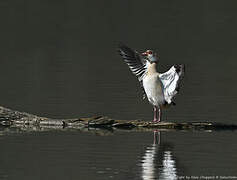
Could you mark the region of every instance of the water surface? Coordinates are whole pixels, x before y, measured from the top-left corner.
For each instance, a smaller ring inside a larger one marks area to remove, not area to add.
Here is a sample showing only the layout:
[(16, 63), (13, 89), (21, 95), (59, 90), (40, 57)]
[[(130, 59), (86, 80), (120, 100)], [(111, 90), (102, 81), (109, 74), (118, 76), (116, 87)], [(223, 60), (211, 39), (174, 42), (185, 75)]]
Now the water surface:
[(221, 176), (228, 175), (236, 175), (237, 168), (235, 165), (237, 162), (237, 156), (235, 152), (237, 149), (235, 144), (236, 132), (230, 132), (156, 132), (156, 140), (153, 139), (153, 132), (129, 132), (117, 131), (113, 135), (103, 136), (97, 136), (91, 133), (71, 132), (50, 132), (14, 134), (0, 138), (1, 146), (1, 161), (0, 165), (1, 169), (0, 174), (0, 179), (159, 179), (176, 179), (182, 176), (206, 176), (217, 175)]

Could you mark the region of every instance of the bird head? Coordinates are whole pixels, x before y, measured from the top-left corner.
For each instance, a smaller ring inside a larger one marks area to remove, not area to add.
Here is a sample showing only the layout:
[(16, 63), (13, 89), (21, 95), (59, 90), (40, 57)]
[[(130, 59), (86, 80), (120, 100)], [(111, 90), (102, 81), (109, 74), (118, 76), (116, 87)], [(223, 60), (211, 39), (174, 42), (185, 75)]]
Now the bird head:
[(146, 50), (143, 54), (142, 52), (142, 56), (151, 64), (154, 63), (158, 63), (159, 58), (158, 55), (151, 50)]

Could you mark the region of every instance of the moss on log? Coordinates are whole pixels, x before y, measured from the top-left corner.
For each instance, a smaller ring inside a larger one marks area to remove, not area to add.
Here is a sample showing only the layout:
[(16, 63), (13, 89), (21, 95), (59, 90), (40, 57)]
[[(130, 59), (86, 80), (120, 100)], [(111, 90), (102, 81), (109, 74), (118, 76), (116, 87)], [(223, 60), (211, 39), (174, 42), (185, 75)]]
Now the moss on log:
[(104, 116), (97, 116), (85, 118), (61, 119), (54, 119), (43, 117), (36, 116), (28, 113), (16, 111), (0, 106), (0, 126), (4, 127), (27, 128), (34, 128), (39, 129), (43, 128), (52, 129), (86, 129), (90, 128), (105, 129), (111, 129), (109, 130), (120, 129), (135, 130), (142, 129), (151, 130), (155, 129), (166, 130), (237, 130), (237, 125), (224, 124), (212, 122), (163, 122), (155, 123), (146, 121), (138, 120), (120, 120), (112, 119), (108, 117)]

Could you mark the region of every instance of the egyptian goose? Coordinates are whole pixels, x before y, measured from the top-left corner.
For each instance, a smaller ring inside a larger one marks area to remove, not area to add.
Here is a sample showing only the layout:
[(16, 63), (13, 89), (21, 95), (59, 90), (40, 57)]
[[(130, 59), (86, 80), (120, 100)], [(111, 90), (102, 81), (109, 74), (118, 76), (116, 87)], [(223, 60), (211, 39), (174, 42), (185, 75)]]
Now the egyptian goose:
[(171, 105), (175, 105), (173, 100), (174, 96), (178, 93), (179, 89), (180, 80), (181, 80), (184, 74), (184, 64), (174, 65), (165, 73), (160, 73), (157, 71), (157, 67), (159, 60), (159, 58), (157, 54), (151, 50), (148, 50), (141, 54), (134, 50), (133, 50), (125, 45), (120, 45), (118, 50), (120, 54), (124, 60), (128, 65), (133, 74), (137, 76), (140, 83), (142, 89), (144, 93), (143, 98), (147, 97), (148, 101), (153, 105), (154, 111), (154, 117), (153, 122), (161, 122), (161, 113), (162, 108), (167, 107)]

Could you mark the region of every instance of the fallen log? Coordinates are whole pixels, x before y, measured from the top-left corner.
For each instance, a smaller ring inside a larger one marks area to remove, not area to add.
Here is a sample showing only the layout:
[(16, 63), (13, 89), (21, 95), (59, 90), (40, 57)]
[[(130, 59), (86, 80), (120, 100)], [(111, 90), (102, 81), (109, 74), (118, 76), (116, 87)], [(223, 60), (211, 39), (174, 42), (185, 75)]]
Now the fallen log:
[(9, 127), (30, 129), (32, 128), (37, 130), (41, 129), (84, 129), (84, 130), (93, 128), (100, 129), (105, 129), (110, 130), (119, 129), (136, 130), (140, 129), (145, 130), (152, 130), (156, 129), (163, 130), (237, 130), (237, 125), (230, 124), (226, 124), (211, 122), (163, 122), (155, 123), (146, 121), (138, 120), (118, 120), (114, 119), (104, 116), (96, 116), (84, 118), (62, 119), (55, 119), (33, 115), (28, 113), (16, 111), (0, 106), (0, 126), (3, 128)]

